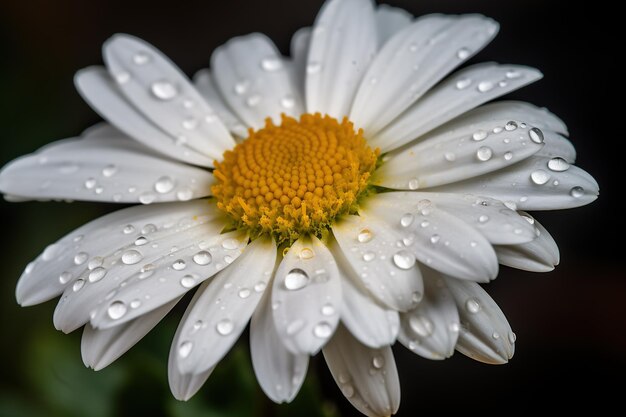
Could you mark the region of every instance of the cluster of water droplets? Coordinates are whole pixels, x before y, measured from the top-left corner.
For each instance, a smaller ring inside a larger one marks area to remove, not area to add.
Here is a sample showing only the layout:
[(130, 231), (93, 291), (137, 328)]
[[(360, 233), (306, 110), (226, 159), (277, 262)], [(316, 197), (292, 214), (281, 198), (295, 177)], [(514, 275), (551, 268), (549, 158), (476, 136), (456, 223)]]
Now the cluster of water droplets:
[(459, 78), (455, 83), (455, 88), (458, 90), (465, 90), (470, 87), (474, 86), (476, 92), (480, 94), (490, 92), (498, 87), (502, 88), (507, 87), (508, 83), (512, 80), (518, 79), (524, 76), (519, 70), (512, 69), (505, 72), (504, 77), (498, 80), (492, 80), (488, 79), (480, 80), (481, 79), (475, 80), (468, 77)]
[[(255, 84), (258, 80), (251, 80), (247, 78), (240, 78), (233, 86), (233, 91), (236, 96), (242, 97), (247, 107), (254, 108), (258, 106), (262, 102), (264, 98), (262, 95), (255, 91)], [(278, 56), (267, 56), (269, 57), (262, 58), (258, 64), (261, 69), (265, 74), (281, 72), (285, 70), (283, 60)], [(279, 99), (279, 106), (287, 111), (293, 109), (296, 103), (294, 96), (287, 94)]]

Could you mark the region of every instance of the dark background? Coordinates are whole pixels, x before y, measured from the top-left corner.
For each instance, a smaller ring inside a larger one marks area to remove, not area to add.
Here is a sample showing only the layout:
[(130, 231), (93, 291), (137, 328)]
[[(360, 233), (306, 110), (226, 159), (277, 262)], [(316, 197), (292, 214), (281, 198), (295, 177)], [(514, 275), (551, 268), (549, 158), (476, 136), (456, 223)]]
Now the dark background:
[[(579, 154), (577, 164), (593, 174), (601, 186), (601, 198), (589, 207), (537, 215), (560, 243), (562, 264), (550, 274), (533, 274), (502, 268), (500, 277), (486, 288), (502, 307), (518, 336), (515, 358), (506, 366), (490, 366), (476, 363), (459, 354), (441, 363), (424, 360), (397, 345), (396, 352), (403, 394), (399, 416), (444, 412), (495, 413), (580, 410), (589, 407), (597, 412), (617, 401), (626, 366), (626, 284), (623, 266), (625, 228), (619, 198), (624, 195), (623, 154), (624, 129), (623, 98), (626, 75), (617, 62), (624, 54), (622, 17), (607, 1), (583, 2), (553, 1), (473, 1), (395, 0), (388, 3), (408, 9), (414, 14), (479, 12), (494, 18), (502, 25), (497, 39), (473, 60), (525, 64), (542, 69), (545, 79), (509, 96), (547, 107), (564, 119)], [(79, 331), (67, 337), (53, 330), (52, 317), (55, 302), (24, 309), (15, 305), (14, 286), (24, 266), (47, 245), (85, 222), (114, 209), (112, 205), (89, 203), (10, 203), (0, 202), (2, 225), (0, 308), (2, 342), (0, 346), (0, 416), (161, 416), (305, 415), (344, 416), (357, 415), (335, 386), (320, 355), (312, 362), (305, 388), (291, 406), (275, 406), (266, 400), (255, 382), (249, 362), (247, 340), (242, 340), (192, 401), (180, 404), (169, 395), (166, 376), (167, 351), (181, 310), (172, 315), (134, 349), (107, 369), (96, 374), (83, 368), (79, 351)], [(101, 63), (100, 44), (115, 32), (127, 32), (148, 40), (172, 58), (189, 75), (208, 64), (211, 51), (231, 37), (255, 31), (265, 32), (287, 54), (291, 34), (298, 28), (312, 23), (322, 1), (309, 0), (166, 2), (13, 0), (0, 2), (0, 136), (2, 140), (0, 166), (51, 141), (72, 136), (99, 120), (73, 89), (72, 74), (82, 67)]]

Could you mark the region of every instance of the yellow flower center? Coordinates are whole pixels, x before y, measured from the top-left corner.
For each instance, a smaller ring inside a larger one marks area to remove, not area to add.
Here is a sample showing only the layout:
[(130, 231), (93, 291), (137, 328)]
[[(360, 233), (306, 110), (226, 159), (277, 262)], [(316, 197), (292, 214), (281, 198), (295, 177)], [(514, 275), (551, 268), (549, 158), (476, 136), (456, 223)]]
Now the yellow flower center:
[(346, 117), (340, 124), (335, 118), (318, 114), (302, 114), (299, 120), (283, 115), (281, 124), (277, 126), (268, 117), (265, 127), (256, 131), (250, 130), (249, 137), (232, 150), (225, 152), (222, 162), (215, 162), (214, 176), (218, 180), (212, 188), (218, 207), (230, 215), (238, 227), (248, 228), (253, 236), (263, 233), (272, 233), (279, 242), (291, 242), (303, 234), (322, 235), (338, 215), (355, 212), (358, 199), (367, 188), (370, 176), (376, 166), (379, 149), (372, 150), (367, 144), (360, 130), (355, 132), (353, 125)]

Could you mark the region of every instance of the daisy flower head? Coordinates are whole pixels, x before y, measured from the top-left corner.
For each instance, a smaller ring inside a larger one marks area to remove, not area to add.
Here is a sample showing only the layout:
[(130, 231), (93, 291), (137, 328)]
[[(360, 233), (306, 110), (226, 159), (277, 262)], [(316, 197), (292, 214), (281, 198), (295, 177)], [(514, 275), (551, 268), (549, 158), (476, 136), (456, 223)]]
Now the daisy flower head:
[(106, 121), (87, 130), (79, 137), (56, 142), (8, 164), (0, 173), (0, 189), (8, 200), (79, 200), (135, 204), (88, 223), (48, 247), (25, 270), (15, 290), (20, 305), (32, 305), (60, 296), (54, 315), (54, 326), (67, 333), (83, 327), (81, 348), (84, 364), (99, 371), (121, 356), (163, 319), (188, 291), (196, 291), (174, 336), (167, 370), (173, 396), (184, 401), (194, 395), (250, 323), (250, 348), (254, 372), (264, 392), (275, 402), (289, 402), (296, 396), (305, 376), (310, 356), (321, 351), (342, 394), (362, 413), (376, 417), (396, 413), (400, 400), (399, 379), (391, 347), (397, 341), (418, 355), (431, 359), (445, 359), (457, 351), (484, 363), (505, 364), (514, 354), (515, 336), (501, 310), (480, 285), (497, 277), (499, 264), (535, 272), (551, 271), (559, 261), (559, 250), (549, 233), (526, 211), (571, 208), (591, 203), (598, 195), (598, 185), (588, 173), (573, 165), (576, 155), (563, 121), (548, 111), (525, 102), (491, 101), (541, 78), (540, 71), (525, 66), (488, 63), (458, 68), (495, 38), (498, 23), (481, 15), (414, 17), (400, 9), (375, 5), (369, 0), (327, 0), (313, 24), (294, 33), (290, 57), (282, 56), (269, 38), (257, 33), (232, 39), (212, 53), (209, 69), (199, 71), (191, 81), (156, 48), (130, 35), (115, 35), (103, 45), (104, 66), (79, 70), (75, 79), (80, 94)]

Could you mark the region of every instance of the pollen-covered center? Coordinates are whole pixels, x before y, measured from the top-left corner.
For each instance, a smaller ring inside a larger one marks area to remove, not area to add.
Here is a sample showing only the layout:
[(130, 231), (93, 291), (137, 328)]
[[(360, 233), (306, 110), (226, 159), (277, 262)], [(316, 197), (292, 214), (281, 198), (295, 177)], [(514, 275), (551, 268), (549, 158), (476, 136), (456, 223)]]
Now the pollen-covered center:
[(249, 137), (230, 151), (225, 152), (223, 161), (216, 164), (214, 175), (217, 181), (211, 190), (218, 201), (218, 207), (229, 214), (236, 222), (238, 227), (250, 228), (252, 234), (271, 233), (280, 241), (291, 241), (306, 233), (320, 235), (338, 215), (356, 211), (357, 200), (367, 187), (370, 176), (376, 165), (379, 149), (373, 150), (367, 145), (361, 130), (355, 132), (353, 124), (345, 118), (341, 123), (334, 118), (317, 114), (302, 114), (299, 120), (283, 115), (281, 124), (277, 126), (268, 117), (265, 127), (257, 131), (250, 130)]

